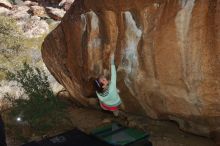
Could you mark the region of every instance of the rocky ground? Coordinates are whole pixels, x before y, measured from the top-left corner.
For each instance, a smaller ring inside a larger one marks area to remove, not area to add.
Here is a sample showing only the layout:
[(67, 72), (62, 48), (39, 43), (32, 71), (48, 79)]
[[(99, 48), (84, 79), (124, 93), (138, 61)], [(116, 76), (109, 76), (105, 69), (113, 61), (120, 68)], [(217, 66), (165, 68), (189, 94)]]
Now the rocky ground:
[(47, 1), (32, 1), (26, 0), (28, 1), (15, 0), (14, 2), (6, 0), (0, 0), (0, 15), (8, 16), (17, 20), (17, 22), (24, 34), (27, 38), (36, 38), (49, 33), (51, 23), (59, 23), (59, 22), (73, 2), (73, 0), (69, 1), (63, 0), (62, 2), (61, 0), (56, 3), (50, 3)]
[[(156, 121), (144, 118), (137, 116), (132, 116), (128, 117), (125, 121), (122, 117), (117, 118), (113, 117), (111, 113), (106, 113), (92, 109), (79, 107), (73, 107), (69, 109), (69, 116), (70, 116), (73, 123), (73, 127), (76, 127), (88, 133), (93, 129), (97, 127), (108, 123), (114, 121), (118, 122), (123, 125), (140, 129), (144, 130), (150, 133), (151, 137), (150, 136), (150, 140), (153, 144), (153, 146), (216, 146), (214, 142), (211, 140), (207, 138), (197, 136), (180, 131), (175, 123), (163, 121)], [(15, 146), (19, 143), (15, 143), (13, 139), (8, 138), (8, 142), (10, 146)], [(61, 129), (58, 133), (62, 132), (62, 130)], [(53, 135), (55, 134), (50, 134)]]
[[(6, 65), (8, 69), (15, 69), (13, 68), (21, 62), (17, 61), (21, 58), (21, 59), (26, 58), (27, 63), (31, 64), (31, 65), (39, 67), (45, 71), (46, 71), (53, 89), (56, 93), (57, 92), (62, 89), (62, 88), (50, 74), (44, 64), (42, 60), (41, 53), (41, 45), (44, 39), (50, 31), (54, 29), (60, 22), (61, 19), (64, 15), (70, 6), (73, 2), (73, 0), (69, 1), (56, 1), (56, 3), (52, 3), (55, 1), (33, 1), (25, 0), (27, 1), (17, 0), (0, 0), (0, 16), (8, 17), (14, 19), (18, 25), (25, 43), (22, 47), (26, 49), (21, 56), (20, 54), (20, 58), (17, 58), (16, 62), (10, 61), (11, 63), (0, 62), (0, 68), (5, 68)], [(8, 92), (12, 93), (12, 95), (16, 95), (16, 97), (23, 93), (19, 91), (21, 91), (17, 86), (15, 91), (14, 83), (8, 82), (3, 79), (0, 79), (0, 100), (4, 94)], [(0, 106), (3, 106), (1, 101)], [(0, 72), (1, 74), (1, 69)]]
[(151, 140), (154, 146), (216, 146), (214, 142), (211, 140), (206, 138), (193, 135), (185, 133), (179, 130), (176, 124), (174, 123), (162, 121), (156, 121), (144, 118), (137, 116), (129, 116), (126, 121), (122, 117), (117, 118), (113, 117), (111, 113), (105, 113), (98, 111), (90, 109), (82, 108), (73, 108), (71, 111), (71, 115), (74, 125), (75, 125), (81, 129), (89, 133), (90, 131), (96, 127), (111, 121), (117, 121), (122, 124), (126, 126), (137, 128), (150, 132), (151, 136), (150, 140)]

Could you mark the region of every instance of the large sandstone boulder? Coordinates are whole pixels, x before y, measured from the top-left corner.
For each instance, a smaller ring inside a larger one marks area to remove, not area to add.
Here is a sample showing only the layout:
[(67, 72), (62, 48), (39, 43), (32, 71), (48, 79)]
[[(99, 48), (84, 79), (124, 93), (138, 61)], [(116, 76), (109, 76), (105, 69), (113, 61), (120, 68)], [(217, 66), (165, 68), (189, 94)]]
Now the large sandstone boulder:
[(144, 114), (156, 119), (169, 119), (178, 122), (181, 128), (187, 131), (206, 136), (216, 133), (220, 130), (220, 0), (156, 0), (122, 0), (118, 1), (112, 0), (76, 0), (62, 20), (61, 24), (44, 40), (42, 53), (43, 58), (49, 70), (62, 85), (69, 91), (73, 98), (84, 104), (88, 104), (88, 97), (94, 96), (94, 90), (92, 87), (93, 79), (104, 73), (109, 74), (109, 56), (114, 53), (118, 80), (117, 84), (120, 91), (120, 95), (125, 105), (128, 112), (139, 114)]

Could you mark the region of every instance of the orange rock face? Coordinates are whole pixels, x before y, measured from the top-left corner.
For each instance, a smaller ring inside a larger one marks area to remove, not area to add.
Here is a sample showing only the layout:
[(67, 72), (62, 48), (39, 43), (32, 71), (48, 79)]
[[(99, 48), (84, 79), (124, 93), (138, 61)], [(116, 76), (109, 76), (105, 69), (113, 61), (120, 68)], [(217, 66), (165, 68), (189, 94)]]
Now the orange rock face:
[(72, 96), (81, 103), (87, 104), (87, 99), (95, 94), (92, 86), (93, 80), (101, 74), (109, 74), (109, 57), (114, 52), (118, 78), (117, 84), (120, 91), (120, 95), (126, 107), (127, 111), (138, 114), (145, 114), (156, 119), (169, 119), (178, 122), (181, 128), (187, 131), (207, 136), (220, 130), (220, 0), (214, 0), (121, 0), (117, 1), (113, 0), (76, 0), (62, 20), (61, 24), (44, 40), (42, 53), (44, 61), (51, 72), (61, 84), (65, 86)]

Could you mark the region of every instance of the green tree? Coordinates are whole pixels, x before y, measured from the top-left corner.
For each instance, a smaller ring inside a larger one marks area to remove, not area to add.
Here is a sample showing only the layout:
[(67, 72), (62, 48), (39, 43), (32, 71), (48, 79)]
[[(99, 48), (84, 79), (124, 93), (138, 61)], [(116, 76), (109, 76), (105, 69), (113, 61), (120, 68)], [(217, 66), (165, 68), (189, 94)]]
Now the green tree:
[(20, 69), (13, 73), (8, 71), (7, 78), (10, 81), (16, 81), (20, 84), (18, 85), (23, 88), (25, 94), (16, 99), (8, 94), (5, 95), (5, 99), (12, 105), (11, 113), (12, 117), (21, 117), (22, 120), (27, 122), (31, 128), (36, 133), (40, 134), (52, 129), (64, 121), (68, 123), (67, 121), (68, 119), (65, 111), (67, 106), (66, 104), (54, 95), (48, 81), (48, 78), (45, 73), (36, 67), (32, 67), (25, 63), (22, 69)]

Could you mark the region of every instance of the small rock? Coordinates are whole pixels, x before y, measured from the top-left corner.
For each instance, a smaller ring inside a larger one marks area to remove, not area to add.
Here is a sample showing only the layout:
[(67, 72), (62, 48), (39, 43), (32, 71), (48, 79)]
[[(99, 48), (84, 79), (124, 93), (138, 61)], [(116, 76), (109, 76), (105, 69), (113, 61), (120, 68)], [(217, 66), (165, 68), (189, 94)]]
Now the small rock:
[(46, 7), (46, 11), (47, 13), (52, 19), (60, 21), (65, 14), (67, 12), (62, 9), (55, 8), (51, 7)]
[(12, 9), (13, 6), (12, 5), (9, 1), (5, 0), (0, 0), (0, 7), (3, 7), (8, 9)]
[(31, 13), (31, 14), (36, 16), (43, 17), (46, 15), (46, 11), (45, 11), (44, 7), (38, 6), (31, 6), (30, 9), (29, 13), (30, 11)]

